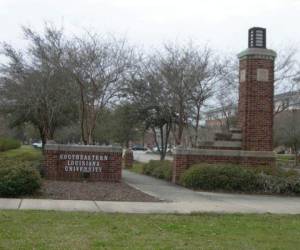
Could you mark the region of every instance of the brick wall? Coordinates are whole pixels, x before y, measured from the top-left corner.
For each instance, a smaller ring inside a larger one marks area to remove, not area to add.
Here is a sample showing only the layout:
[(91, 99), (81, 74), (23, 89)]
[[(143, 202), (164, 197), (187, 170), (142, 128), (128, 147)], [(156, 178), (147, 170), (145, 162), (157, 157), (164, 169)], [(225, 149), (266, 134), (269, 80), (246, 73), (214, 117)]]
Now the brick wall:
[(178, 152), (175, 152), (173, 160), (172, 173), (172, 183), (178, 183), (181, 175), (186, 170), (193, 164), (208, 163), (215, 164), (219, 163), (226, 164), (236, 164), (246, 166), (262, 166), (260, 165), (275, 166), (275, 158), (272, 152), (260, 152), (233, 150), (212, 150), (190, 149), (179, 149)]
[(121, 180), (122, 160), (122, 152), (121, 148), (103, 147), (96, 146), (68, 145), (55, 145), (46, 145), (44, 153), (45, 160), (43, 166), (45, 178), (52, 180), (61, 180), (76, 181), (80, 180), (97, 181), (117, 182)]

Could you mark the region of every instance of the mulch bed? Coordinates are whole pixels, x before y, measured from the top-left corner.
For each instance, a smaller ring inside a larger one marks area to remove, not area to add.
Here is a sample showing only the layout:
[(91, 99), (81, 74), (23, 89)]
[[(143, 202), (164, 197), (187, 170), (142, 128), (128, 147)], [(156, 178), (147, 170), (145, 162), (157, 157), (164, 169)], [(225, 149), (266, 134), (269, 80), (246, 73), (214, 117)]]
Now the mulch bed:
[(77, 200), (87, 200), (110, 201), (129, 201), (152, 202), (157, 202), (161, 200), (135, 189), (123, 182), (118, 183), (100, 182), (79, 182), (61, 181), (57, 181), (43, 180), (42, 188), (38, 194), (34, 198), (54, 199)]

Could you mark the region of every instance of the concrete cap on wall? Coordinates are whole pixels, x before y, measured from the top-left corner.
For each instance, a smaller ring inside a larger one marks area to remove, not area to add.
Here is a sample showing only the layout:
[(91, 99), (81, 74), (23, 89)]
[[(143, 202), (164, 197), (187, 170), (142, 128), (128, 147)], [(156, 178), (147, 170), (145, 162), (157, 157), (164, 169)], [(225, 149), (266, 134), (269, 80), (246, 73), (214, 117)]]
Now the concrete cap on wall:
[(87, 145), (67, 144), (46, 144), (45, 146), (45, 150), (65, 151), (71, 151), (90, 152), (105, 152), (122, 153), (122, 147), (118, 146), (107, 146), (91, 145)]
[(271, 158), (275, 157), (275, 156), (274, 152), (270, 151), (254, 151), (234, 150), (223, 150), (207, 149), (187, 148), (180, 147), (176, 147), (173, 154), (176, 155), (189, 155), (210, 156), (217, 156), (238, 157), (244, 157), (265, 158)]
[(252, 57), (264, 58), (273, 59), (274, 61), (275, 57), (276, 59), (277, 53), (273, 50), (262, 48), (249, 48), (241, 52), (237, 55), (239, 59), (243, 59), (242, 58), (251, 56)]
[(240, 148), (241, 146), (241, 142), (239, 141), (224, 141), (218, 140), (220, 141), (205, 142), (207, 141), (200, 141), (198, 144), (198, 146), (205, 146), (218, 147), (222, 147), (227, 148), (225, 147), (236, 148)]

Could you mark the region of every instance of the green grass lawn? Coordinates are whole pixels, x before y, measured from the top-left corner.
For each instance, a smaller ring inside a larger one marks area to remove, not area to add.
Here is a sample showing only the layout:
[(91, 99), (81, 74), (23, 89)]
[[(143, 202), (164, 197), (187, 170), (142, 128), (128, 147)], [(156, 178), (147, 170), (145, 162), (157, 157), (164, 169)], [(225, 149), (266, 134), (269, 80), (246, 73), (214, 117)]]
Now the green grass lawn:
[(138, 162), (134, 162), (132, 168), (128, 169), (129, 170), (136, 173), (141, 174), (143, 173), (143, 165), (145, 164)]
[(286, 154), (276, 154), (276, 160), (285, 161), (294, 160), (295, 158), (295, 156), (294, 155)]
[(300, 243), (300, 215), (294, 216), (264, 215), (218, 215), (208, 214), (186, 215), (156, 215), (114, 214), (68, 212), (15, 211), (14, 211), (0, 211), (0, 249), (231, 249), (299, 249)]
[(42, 152), (40, 149), (36, 149), (31, 146), (25, 145), (17, 149), (10, 150), (2, 152), (0, 152), (0, 160), (4, 158), (10, 159), (23, 160), (30, 160), (28, 161), (35, 160), (41, 160), (42, 158)]

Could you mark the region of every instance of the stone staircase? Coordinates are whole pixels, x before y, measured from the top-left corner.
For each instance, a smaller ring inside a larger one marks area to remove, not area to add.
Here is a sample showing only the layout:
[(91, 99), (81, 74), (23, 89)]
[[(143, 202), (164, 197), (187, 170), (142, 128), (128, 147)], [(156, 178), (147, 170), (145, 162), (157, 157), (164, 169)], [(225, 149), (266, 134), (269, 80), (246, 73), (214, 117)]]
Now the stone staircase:
[(205, 141), (199, 142), (198, 147), (198, 148), (203, 149), (209, 149), (228, 150), (241, 150), (241, 144), (242, 138), (241, 129), (235, 128), (231, 128), (229, 132), (227, 133), (216, 133), (214, 139), (214, 141)]

